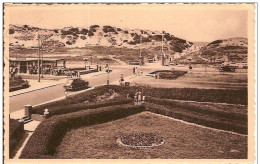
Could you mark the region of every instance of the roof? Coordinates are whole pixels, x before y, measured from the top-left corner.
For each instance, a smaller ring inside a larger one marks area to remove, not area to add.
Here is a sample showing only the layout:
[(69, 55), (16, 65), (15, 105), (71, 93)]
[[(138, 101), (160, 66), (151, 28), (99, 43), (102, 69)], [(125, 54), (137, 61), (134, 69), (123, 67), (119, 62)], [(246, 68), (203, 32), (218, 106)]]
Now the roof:
[[(9, 58), (9, 61), (38, 61), (38, 58)], [(60, 58), (43, 58), (43, 61), (57, 61), (64, 60), (66, 59)], [(41, 58), (40, 59), (41, 61)]]

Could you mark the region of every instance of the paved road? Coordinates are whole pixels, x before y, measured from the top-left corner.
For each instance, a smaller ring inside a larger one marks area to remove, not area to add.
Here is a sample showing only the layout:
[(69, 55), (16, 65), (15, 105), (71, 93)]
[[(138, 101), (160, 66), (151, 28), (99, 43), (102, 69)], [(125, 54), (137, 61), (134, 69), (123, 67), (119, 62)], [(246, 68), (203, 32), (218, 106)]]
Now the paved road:
[[(39, 90), (11, 97), (9, 97), (10, 111), (10, 113), (24, 108), (24, 105), (30, 104), (31, 105), (35, 105), (39, 104), (55, 99), (65, 96), (65, 89), (63, 88), (64, 84), (59, 85), (48, 88)], [(96, 86), (102, 85), (107, 83), (107, 75), (104, 71), (103, 75), (101, 71), (101, 74), (96, 76), (91, 75), (91, 74), (84, 76), (81, 77), (81, 78), (89, 81), (91, 87)], [(110, 77), (110, 82), (118, 82), (121, 74), (122, 72), (125, 78), (126, 77), (132, 75), (132, 70), (126, 69), (116, 69), (118, 70), (113, 70), (110, 74), (109, 79)]]

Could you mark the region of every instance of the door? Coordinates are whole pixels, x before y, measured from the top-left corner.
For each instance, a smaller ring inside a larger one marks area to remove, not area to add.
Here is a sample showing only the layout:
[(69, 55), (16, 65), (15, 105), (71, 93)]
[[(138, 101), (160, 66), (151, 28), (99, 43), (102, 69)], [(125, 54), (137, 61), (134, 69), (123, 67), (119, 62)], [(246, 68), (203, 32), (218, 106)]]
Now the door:
[(27, 73), (27, 66), (25, 61), (21, 61), (20, 64), (20, 73)]

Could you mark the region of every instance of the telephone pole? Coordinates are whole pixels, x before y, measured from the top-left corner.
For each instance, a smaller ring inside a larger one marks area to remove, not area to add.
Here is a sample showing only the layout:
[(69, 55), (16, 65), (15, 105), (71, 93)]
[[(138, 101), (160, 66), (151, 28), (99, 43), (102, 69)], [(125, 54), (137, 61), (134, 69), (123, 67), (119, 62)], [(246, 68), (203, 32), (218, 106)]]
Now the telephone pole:
[(38, 33), (38, 82), (40, 82), (40, 36)]

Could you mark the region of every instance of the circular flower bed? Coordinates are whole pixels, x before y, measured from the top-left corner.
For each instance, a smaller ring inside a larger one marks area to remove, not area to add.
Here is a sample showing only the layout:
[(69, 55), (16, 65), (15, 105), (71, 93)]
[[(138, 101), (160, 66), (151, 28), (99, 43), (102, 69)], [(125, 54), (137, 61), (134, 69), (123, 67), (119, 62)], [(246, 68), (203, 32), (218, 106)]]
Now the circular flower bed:
[(121, 136), (117, 139), (117, 143), (124, 146), (128, 147), (137, 148), (148, 148), (156, 146), (159, 146), (165, 143), (165, 141), (161, 138), (156, 136), (155, 134), (151, 133), (135, 133), (133, 134), (126, 134)]

